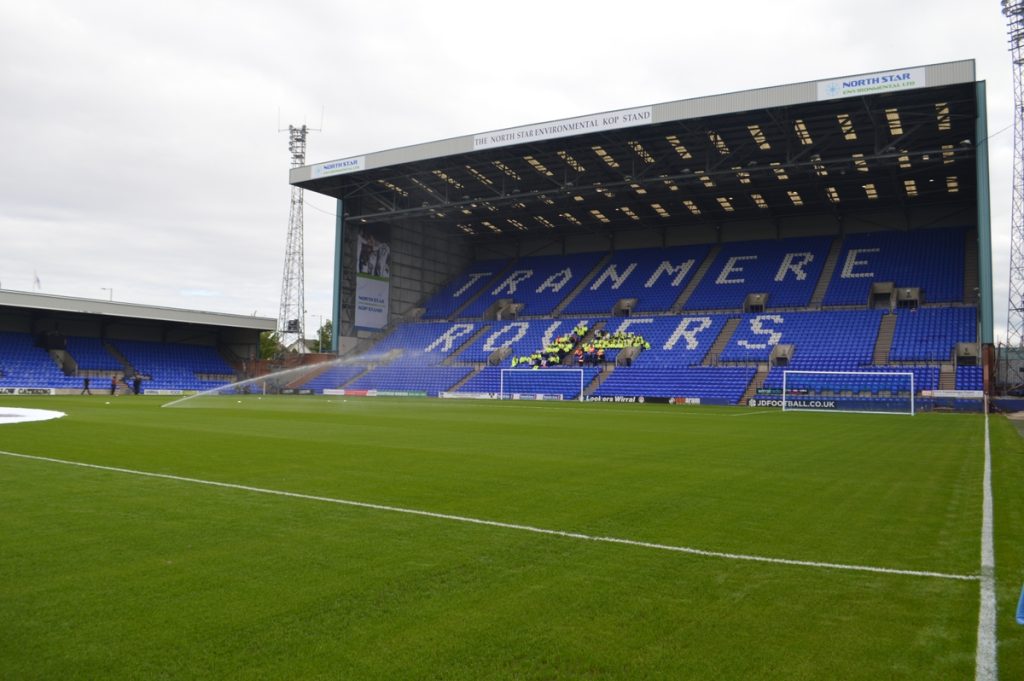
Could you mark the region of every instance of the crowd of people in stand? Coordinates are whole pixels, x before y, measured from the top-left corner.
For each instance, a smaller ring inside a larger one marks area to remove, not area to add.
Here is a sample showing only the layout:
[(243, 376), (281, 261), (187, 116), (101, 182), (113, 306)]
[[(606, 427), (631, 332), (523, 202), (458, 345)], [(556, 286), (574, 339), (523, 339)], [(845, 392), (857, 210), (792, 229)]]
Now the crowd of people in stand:
[(512, 367), (528, 366), (536, 369), (565, 364), (565, 359), (571, 352), (575, 366), (601, 366), (606, 360), (606, 350), (618, 350), (629, 347), (638, 347), (642, 350), (652, 347), (641, 335), (630, 332), (620, 332), (610, 333), (601, 329), (595, 331), (591, 338), (584, 341), (589, 331), (588, 325), (582, 322), (576, 325), (570, 334), (557, 337), (553, 342), (543, 349), (526, 356), (512, 357)]

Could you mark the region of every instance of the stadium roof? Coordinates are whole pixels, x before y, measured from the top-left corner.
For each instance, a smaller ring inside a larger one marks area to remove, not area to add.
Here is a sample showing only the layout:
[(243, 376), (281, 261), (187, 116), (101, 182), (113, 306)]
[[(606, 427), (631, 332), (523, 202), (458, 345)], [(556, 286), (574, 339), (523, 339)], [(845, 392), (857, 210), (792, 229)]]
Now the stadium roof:
[(964, 209), (973, 219), (977, 197), (975, 140), (978, 109), (973, 60), (969, 60), (787, 85), (645, 106), (443, 140), (291, 169), (291, 184), (342, 200), (345, 219), (356, 224), (422, 222), (475, 239), (503, 239), (520, 234), (589, 232), (666, 226), (675, 229), (691, 225), (823, 215), (836, 217), (877, 208), (908, 211), (930, 205)]
[(229, 327), (260, 331), (272, 331), (277, 327), (276, 319), (269, 318), (169, 308), (136, 304), (5, 290), (0, 290), (0, 310), (11, 308), (33, 312), (42, 311), (124, 318), (182, 324), (197, 324), (219, 327)]

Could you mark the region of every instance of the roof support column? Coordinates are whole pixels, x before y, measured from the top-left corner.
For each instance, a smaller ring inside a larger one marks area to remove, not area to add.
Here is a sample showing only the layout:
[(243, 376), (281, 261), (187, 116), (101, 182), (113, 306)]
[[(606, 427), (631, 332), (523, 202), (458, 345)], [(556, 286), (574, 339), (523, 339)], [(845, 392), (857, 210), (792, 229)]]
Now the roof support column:
[(345, 226), (344, 219), (343, 201), (339, 198), (336, 203), (334, 277), (333, 288), (333, 300), (331, 312), (332, 322), (331, 352), (335, 354), (339, 352), (342, 323), (342, 297), (341, 293), (343, 277), (344, 231)]
[(979, 295), (977, 303), (979, 307), (980, 336), (977, 341), (986, 344), (993, 344), (993, 301), (990, 192), (988, 170), (989, 166), (986, 95), (986, 83), (982, 81), (975, 84), (978, 107), (976, 122), (975, 145), (976, 152), (977, 216), (979, 250)]

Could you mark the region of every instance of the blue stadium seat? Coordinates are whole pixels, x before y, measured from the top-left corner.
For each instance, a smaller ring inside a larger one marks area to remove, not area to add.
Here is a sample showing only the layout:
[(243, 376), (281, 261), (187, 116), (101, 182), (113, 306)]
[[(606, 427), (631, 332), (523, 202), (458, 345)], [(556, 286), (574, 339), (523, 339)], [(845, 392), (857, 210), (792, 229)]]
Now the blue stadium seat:
[(366, 370), (366, 366), (342, 365), (329, 368), (304, 381), (298, 386), (302, 389), (310, 389), (318, 394), (322, 394), (324, 389), (338, 389)]
[(119, 372), (125, 370), (120, 361), (107, 350), (101, 339), (69, 336), (67, 340), (67, 352), (76, 360), (79, 370), (89, 370)]
[(373, 369), (346, 386), (346, 390), (373, 390), (415, 392), (424, 392), (427, 396), (436, 397), (439, 392), (447, 391), (473, 370), (469, 367), (457, 366), (382, 366)]
[(35, 346), (32, 336), (28, 333), (0, 332), (0, 387), (33, 387), (65, 389), (70, 388), (80, 388), (83, 380), (74, 376), (65, 376), (47, 350)]
[(467, 270), (444, 287), (426, 302), (423, 319), (444, 319), (449, 317), (462, 305), (494, 280), (496, 276), (505, 270), (508, 264), (508, 260), (488, 260), (474, 262)]
[(633, 312), (656, 312), (669, 310), (692, 279), (710, 249), (708, 245), (674, 247), (659, 249), (640, 249), (616, 251), (588, 284), (564, 309), (564, 314), (610, 314), (615, 304), (622, 298), (636, 298), (638, 302)]
[(872, 282), (892, 282), (899, 288), (920, 286), (925, 303), (962, 301), (964, 293), (964, 249), (965, 231), (962, 227), (847, 235), (842, 250), (823, 302), (824, 305), (866, 305)]
[(774, 346), (778, 344), (794, 344), (793, 368), (808, 368), (830, 364), (829, 369), (850, 369), (870, 365), (882, 314), (882, 310), (845, 310), (837, 311), (781, 312), (744, 315), (721, 357), (722, 361), (767, 361)]
[(524, 305), (522, 315), (540, 316), (550, 314), (554, 309), (596, 265), (604, 257), (605, 253), (583, 253), (563, 256), (537, 256), (520, 258), (500, 277), (491, 285), (458, 316), (462, 319), (480, 318), (495, 301), (507, 298)]
[(933, 308), (929, 307), (912, 310), (898, 310), (892, 347), (888, 358), (893, 361), (950, 361), (957, 342), (976, 342), (977, 334), (977, 310), (973, 307), (945, 308)]
[[(466, 367), (441, 366), (456, 353), (458, 362), (483, 364), (500, 347), (512, 349), (502, 366), (511, 367), (511, 357), (529, 355), (582, 322), (591, 327), (602, 322), (605, 331), (636, 334), (649, 344), (628, 367), (617, 367), (595, 395), (694, 397), (724, 401), (737, 401), (749, 385), (757, 364), (767, 363), (776, 344), (791, 344), (795, 349), (787, 368), (818, 371), (860, 371), (913, 372), (916, 390), (936, 389), (939, 376), (938, 362), (948, 360), (955, 343), (976, 341), (976, 308), (931, 306), (937, 301), (959, 302), (963, 294), (964, 229), (950, 228), (845, 236), (824, 303), (861, 308), (791, 311), (807, 306), (819, 282), (833, 236), (725, 243), (686, 303), (685, 310), (740, 310), (748, 293), (768, 293), (767, 310), (758, 314), (733, 312), (666, 314), (708, 255), (708, 245), (524, 258), (509, 263), (501, 260), (477, 262), (434, 297), (428, 307), (432, 315), (448, 316), (476, 293), (482, 294), (460, 314), (467, 319), (478, 317), (498, 298), (510, 298), (527, 306), (517, 321), (420, 322), (400, 325), (365, 358), (386, 362), (352, 384), (445, 390), (465, 376)], [(865, 309), (871, 281), (888, 281), (924, 289), (926, 306), (915, 311), (899, 310), (889, 359), (900, 366), (872, 366), (879, 325), (887, 311)], [(902, 379), (864, 376), (852, 388), (884, 401)], [(501, 368), (489, 367), (475, 374), (460, 391), (497, 393)], [(547, 316), (590, 271), (594, 277), (563, 310), (567, 318), (554, 319)], [(962, 367), (957, 370), (957, 388), (970, 389), (980, 385), (980, 368)], [(608, 317), (613, 304), (624, 297), (640, 301), (630, 317)], [(708, 354), (732, 318), (738, 324), (718, 358)], [(314, 384), (319, 389), (352, 377), (343, 373), (327, 373)], [(764, 385), (769, 390), (781, 387), (782, 368), (772, 368)], [(396, 348), (404, 351), (398, 360), (383, 355)], [(606, 362), (614, 361), (617, 350), (606, 350)], [(417, 371), (436, 367), (435, 376)], [(588, 383), (598, 370), (588, 367)]]
[(820, 277), (832, 241), (832, 237), (813, 237), (766, 241), (752, 241), (725, 244), (685, 305), (686, 310), (741, 309), (748, 293), (768, 293), (767, 308), (802, 307), (808, 304)]
[[(216, 348), (210, 346), (142, 341), (115, 340), (110, 343), (124, 356), (136, 373), (151, 377), (143, 383), (143, 390), (193, 390), (202, 391), (229, 384), (235, 380), (233, 368), (220, 355)], [(200, 379), (200, 375), (225, 376), (223, 380)]]

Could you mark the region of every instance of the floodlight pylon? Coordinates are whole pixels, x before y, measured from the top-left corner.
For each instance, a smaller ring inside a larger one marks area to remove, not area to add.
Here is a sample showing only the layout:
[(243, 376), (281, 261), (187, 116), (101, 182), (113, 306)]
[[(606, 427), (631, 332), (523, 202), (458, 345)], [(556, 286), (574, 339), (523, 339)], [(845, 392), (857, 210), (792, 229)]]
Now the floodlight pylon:
[(1024, 347), (1024, 0), (1001, 0), (1002, 12), (1007, 19), (1010, 50), (1013, 64), (1014, 122), (1013, 176), (1011, 196), (1010, 253), (1007, 330), (1007, 346), (1012, 347)]
[[(281, 296), (278, 323), (278, 335), (285, 348), (293, 345), (305, 338), (304, 329), (305, 306), (304, 301), (304, 236), (303, 213), (303, 189), (292, 185), (288, 229), (281, 289)], [(306, 140), (309, 130), (305, 124), (299, 127), (289, 125), (288, 130), (292, 169), (305, 165), (306, 149)], [(301, 342), (296, 345), (299, 351), (305, 350)]]

